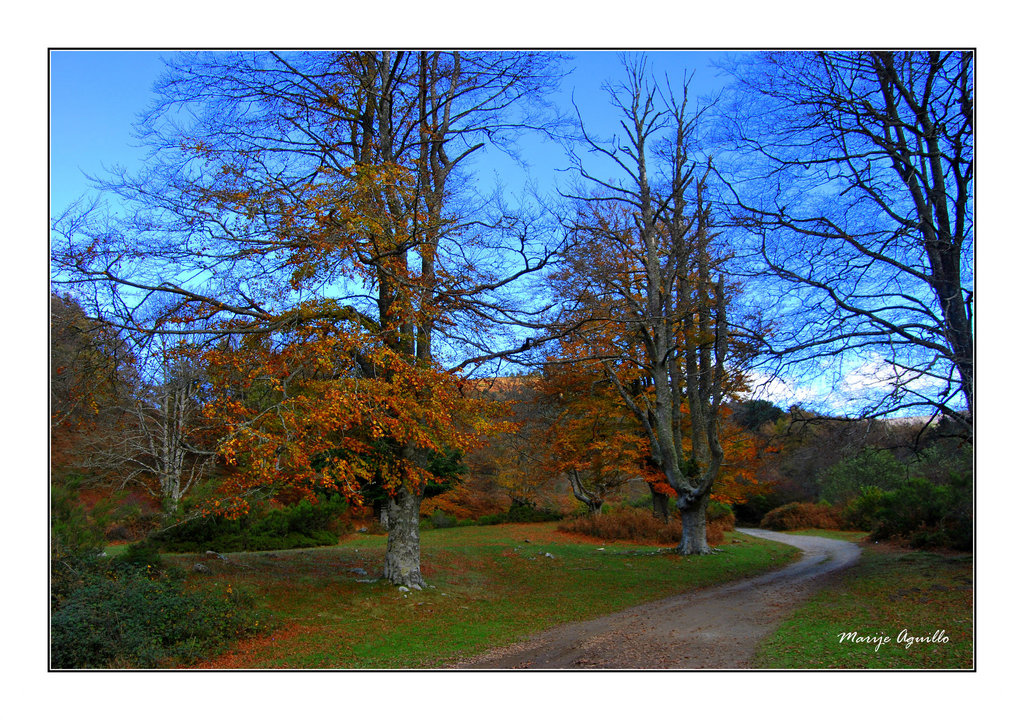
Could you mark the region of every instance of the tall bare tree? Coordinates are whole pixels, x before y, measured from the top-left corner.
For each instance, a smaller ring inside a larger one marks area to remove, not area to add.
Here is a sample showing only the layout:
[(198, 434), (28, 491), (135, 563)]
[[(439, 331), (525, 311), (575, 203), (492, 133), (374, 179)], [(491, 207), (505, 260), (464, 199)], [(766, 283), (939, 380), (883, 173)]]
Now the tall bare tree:
[(732, 188), (736, 219), (753, 238), (743, 262), (752, 293), (775, 298), (772, 334), (762, 334), (767, 352), (778, 360), (777, 368), (834, 369), (839, 379), (860, 368), (865, 391), (864, 416), (877, 416), (903, 409), (945, 414), (970, 433), (974, 410), (973, 254), (974, 244), (974, 57), (970, 51), (906, 52), (777, 52), (738, 56), (727, 66), (734, 78), (732, 101), (721, 106), (720, 125), (729, 143), (719, 163)]
[(126, 394), (111, 410), (117, 413), (118, 423), (114, 430), (83, 447), (83, 463), (125, 486), (131, 485), (143, 488), (161, 503), (166, 513), (174, 515), (187, 493), (210, 474), (217, 456), (216, 443), (224, 428), (216, 430), (202, 415), (204, 385), (209, 385), (201, 368), (191, 361), (189, 350), (182, 339), (154, 336), (148, 346), (136, 349), (141, 376), (130, 394)]
[(728, 301), (715, 250), (715, 234), (706, 189), (708, 170), (690, 155), (699, 113), (688, 109), (686, 85), (679, 98), (650, 80), (642, 62), (627, 62), (627, 81), (608, 90), (620, 117), (623, 136), (604, 143), (587, 136), (586, 149), (617, 166), (620, 180), (607, 180), (590, 172), (581, 161), (578, 169), (588, 190), (573, 196), (579, 207), (571, 230), (576, 261), (569, 259), (579, 292), (569, 301), (590, 314), (590, 322), (618, 325), (617, 335), (640, 348), (640, 353), (622, 346), (617, 362), (636, 362), (648, 384), (643, 393), (624, 385), (609, 358), (603, 358), (608, 377), (647, 434), (653, 461), (675, 491), (684, 526), (678, 550), (683, 554), (709, 554), (704, 516), (712, 487), (719, 474), (724, 455), (719, 439), (719, 411), (728, 381), (726, 364), (729, 352)]

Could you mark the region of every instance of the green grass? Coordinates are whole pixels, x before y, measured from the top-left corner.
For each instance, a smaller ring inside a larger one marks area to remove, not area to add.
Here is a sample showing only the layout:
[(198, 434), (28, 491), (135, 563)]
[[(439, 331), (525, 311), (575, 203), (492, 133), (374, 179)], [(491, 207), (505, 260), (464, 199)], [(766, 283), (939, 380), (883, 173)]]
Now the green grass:
[[(859, 563), (834, 584), (818, 593), (784, 622), (759, 648), (755, 661), (756, 666), (766, 668), (895, 668), (912, 669), (973, 668), (973, 557), (968, 555), (949, 555), (878, 548), (868, 545)], [(937, 638), (940, 630), (948, 642), (920, 642), (909, 645), (899, 640), (902, 630), (912, 637)], [(840, 635), (852, 632), (875, 641), (859, 643), (839, 639)], [(889, 637), (889, 642), (878, 643), (878, 637)]]
[[(422, 567), (431, 589), (405, 593), (384, 582), (356, 582), (381, 575), (386, 538), (369, 536), (347, 539), (334, 548), (231, 554), (229, 563), (205, 561), (213, 576), (193, 576), (196, 583), (227, 583), (251, 590), (274, 616), (277, 629), (270, 636), (244, 643), (233, 653), (209, 664), (214, 667), (278, 668), (395, 668), (442, 667), (494, 646), (517, 641), (534, 632), (563, 623), (587, 619), (665, 596), (761, 573), (794, 560), (797, 549), (729, 532), (719, 554), (686, 558), (652, 547), (613, 543), (603, 545), (581, 542), (555, 531), (553, 523), (453, 528), (422, 533)], [(198, 556), (173, 557), (172, 561), (188, 567)], [(368, 571), (365, 577), (351, 572), (357, 567)]]

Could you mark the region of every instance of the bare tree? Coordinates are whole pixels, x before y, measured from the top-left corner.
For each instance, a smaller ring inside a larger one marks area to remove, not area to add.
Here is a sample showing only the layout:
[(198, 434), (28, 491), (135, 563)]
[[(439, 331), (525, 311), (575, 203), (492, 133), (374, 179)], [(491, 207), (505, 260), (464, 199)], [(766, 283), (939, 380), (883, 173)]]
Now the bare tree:
[(738, 271), (748, 275), (750, 292), (775, 299), (771, 334), (758, 333), (778, 369), (834, 370), (839, 380), (860, 368), (864, 416), (879, 416), (900, 409), (951, 416), (969, 433), (974, 421), (973, 283), (974, 71), (972, 52), (778, 52), (738, 56), (727, 66), (735, 79), (731, 104), (722, 104), (719, 124), (729, 144), (717, 163), (732, 187), (736, 221), (750, 232), (748, 253), (739, 257)]
[[(719, 439), (719, 411), (727, 383), (726, 363), (729, 347), (726, 291), (714, 247), (715, 235), (706, 191), (707, 167), (700, 166), (690, 155), (698, 114), (688, 110), (685, 85), (680, 99), (650, 81), (641, 62), (628, 64), (626, 84), (608, 89), (619, 114), (624, 137), (603, 143), (587, 137), (587, 149), (617, 166), (622, 180), (606, 180), (588, 172), (581, 161), (579, 171), (590, 191), (573, 196), (580, 206), (571, 230), (576, 243), (572, 251), (587, 260), (574, 266), (579, 287), (604, 302), (592, 308), (591, 322), (619, 325), (618, 335), (641, 350), (620, 347), (620, 362), (635, 356), (641, 374), (650, 383), (643, 393), (624, 385), (611, 359), (603, 359), (608, 375), (649, 439), (652, 460), (675, 491), (684, 527), (678, 550), (683, 554), (709, 554), (704, 517), (711, 489), (719, 474), (724, 455)], [(586, 306), (588, 298), (577, 294), (575, 302)]]
[(147, 348), (139, 350), (140, 365), (146, 368), (141, 383), (115, 408), (120, 417), (116, 430), (85, 447), (87, 465), (106, 472), (123, 486), (132, 485), (143, 488), (160, 501), (166, 513), (175, 514), (186, 494), (202, 480), (209, 477), (217, 457), (216, 442), (227, 429), (214, 430), (203, 417), (203, 386), (207, 381), (182, 347), (184, 341), (155, 335)]

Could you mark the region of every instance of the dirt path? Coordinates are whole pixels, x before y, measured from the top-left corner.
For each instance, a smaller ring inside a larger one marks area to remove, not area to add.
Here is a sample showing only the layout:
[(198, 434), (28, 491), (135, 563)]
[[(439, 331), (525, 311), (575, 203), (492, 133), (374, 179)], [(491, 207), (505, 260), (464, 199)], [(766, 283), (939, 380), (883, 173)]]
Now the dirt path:
[(538, 634), (519, 644), (493, 650), (456, 666), (469, 669), (706, 668), (749, 668), (758, 641), (770, 633), (785, 615), (819, 587), (831, 573), (856, 563), (861, 549), (853, 543), (819, 537), (787, 535), (766, 530), (742, 529), (747, 534), (796, 546), (804, 552), (802, 558), (789, 566), (761, 576), (645, 604), (593, 620), (563, 626)]

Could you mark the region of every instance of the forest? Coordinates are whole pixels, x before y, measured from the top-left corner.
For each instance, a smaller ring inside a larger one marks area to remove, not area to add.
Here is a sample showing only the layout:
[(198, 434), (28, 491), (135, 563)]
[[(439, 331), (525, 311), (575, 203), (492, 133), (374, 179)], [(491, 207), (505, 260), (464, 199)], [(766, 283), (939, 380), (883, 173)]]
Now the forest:
[[(656, 75), (642, 53), (623, 56), (616, 76), (605, 79), (604, 116), (592, 117), (560, 95), (572, 58), (550, 52), (393, 51), (173, 53), (135, 130), (150, 154), (140, 169), (115, 168), (94, 180), (96, 195), (52, 211), (50, 241), (50, 602), (56, 666), (120, 662), (91, 656), (73, 641), (114, 584), (143, 598), (156, 584), (175, 614), (203, 613), (207, 628), (253, 621), (229, 599), (197, 601), (161, 565), (160, 554), (268, 551), (334, 546), (342, 537), (385, 535), (381, 579), (413, 593), (433, 586), (420, 552), (422, 533), (458, 527), (553, 522), (566, 535), (662, 545), (685, 557), (714, 555), (734, 525), (857, 531), (908, 547), (970, 552), (974, 541), (974, 67), (972, 51), (742, 52), (720, 61), (726, 82), (714, 98), (691, 92), (692, 72)], [(499, 156), (526, 163), (537, 151), (561, 158), (557, 184), (510, 189), (488, 181), (481, 158)], [(153, 647), (131, 663), (160, 663)]]

